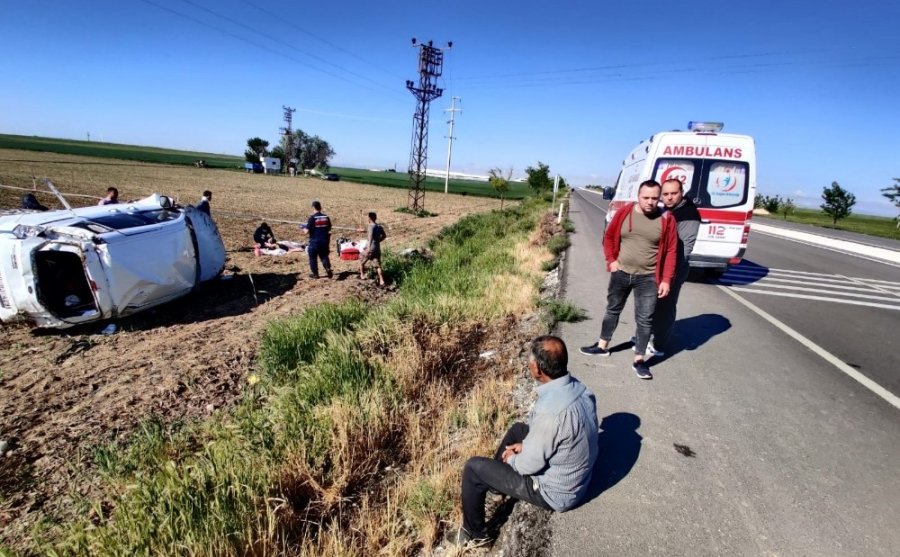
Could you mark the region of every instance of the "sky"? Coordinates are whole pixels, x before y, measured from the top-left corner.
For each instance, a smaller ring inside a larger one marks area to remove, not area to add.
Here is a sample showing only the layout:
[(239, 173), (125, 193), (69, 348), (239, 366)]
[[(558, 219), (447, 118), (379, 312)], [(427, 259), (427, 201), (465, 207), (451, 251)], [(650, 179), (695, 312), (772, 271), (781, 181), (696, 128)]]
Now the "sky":
[(450, 99), (458, 96), (451, 170), (482, 175), (495, 166), (519, 176), (540, 160), (573, 185), (613, 185), (624, 156), (639, 142), (660, 131), (685, 128), (689, 120), (724, 121), (724, 131), (754, 136), (757, 147), (759, 193), (793, 198), (798, 205), (818, 206), (822, 189), (835, 181), (858, 197), (855, 212), (893, 216), (899, 211), (879, 193), (900, 177), (900, 3), (895, 0), (725, 2), (717, 0), (617, 2), (595, 1), (369, 1), (266, 3), (256, 0), (34, 0), (4, 4), (1, 19), (0, 133), (97, 140), (241, 155), (249, 137), (258, 136), (277, 144), (285, 105), (295, 108), (293, 126), (326, 139), (335, 150), (334, 166), (408, 169), (415, 99), (404, 84), (418, 78), (418, 54), (410, 38), (445, 47), (443, 73), (438, 82), (445, 92), (430, 108), (429, 168), (445, 169)]

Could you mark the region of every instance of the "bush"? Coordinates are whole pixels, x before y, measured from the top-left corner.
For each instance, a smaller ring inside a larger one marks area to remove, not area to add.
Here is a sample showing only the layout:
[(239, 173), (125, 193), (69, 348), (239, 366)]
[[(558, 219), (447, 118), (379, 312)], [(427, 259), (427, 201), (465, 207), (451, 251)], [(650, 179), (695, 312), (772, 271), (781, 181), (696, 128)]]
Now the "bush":
[(572, 244), (566, 236), (555, 236), (550, 239), (547, 245), (548, 249), (556, 256), (558, 256), (568, 248)]

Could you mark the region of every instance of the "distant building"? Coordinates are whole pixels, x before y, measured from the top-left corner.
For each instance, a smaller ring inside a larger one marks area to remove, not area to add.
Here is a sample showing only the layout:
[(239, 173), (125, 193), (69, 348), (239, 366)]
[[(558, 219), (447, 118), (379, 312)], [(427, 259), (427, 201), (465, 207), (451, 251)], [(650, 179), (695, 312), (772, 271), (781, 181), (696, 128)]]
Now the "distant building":
[(265, 173), (281, 173), (281, 160), (278, 158), (261, 156), (260, 161), (263, 166)]

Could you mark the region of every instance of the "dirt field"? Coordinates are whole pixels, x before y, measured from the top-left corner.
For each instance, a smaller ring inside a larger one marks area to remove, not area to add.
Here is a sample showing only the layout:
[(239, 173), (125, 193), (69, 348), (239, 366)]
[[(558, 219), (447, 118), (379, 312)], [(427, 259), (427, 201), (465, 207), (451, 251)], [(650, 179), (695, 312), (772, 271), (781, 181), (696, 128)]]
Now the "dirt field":
[[(0, 149), (0, 185), (30, 187), (32, 175), (50, 178), (62, 192), (102, 197), (107, 186), (118, 186), (121, 199), (137, 199), (155, 191), (175, 197), (182, 203), (195, 203), (204, 189), (213, 191), (212, 210), (228, 251), (227, 274), (234, 277), (209, 283), (196, 294), (138, 315), (115, 321), (118, 331), (110, 336), (99, 333), (106, 323), (61, 331), (35, 331), (25, 325), (0, 325), (0, 437), (9, 446), (0, 463), (0, 542), (15, 542), (37, 519), (65, 515), (73, 496), (90, 494), (91, 446), (127, 436), (138, 421), (154, 415), (166, 420), (199, 418), (231, 404), (240, 394), (242, 382), (254, 367), (260, 334), (268, 320), (293, 314), (312, 304), (355, 296), (376, 301), (391, 292), (354, 277), (355, 262), (335, 262), (336, 279), (309, 279), (305, 254), (292, 253), (282, 257), (256, 257), (251, 249), (253, 231), (261, 220), (268, 220), (279, 239), (303, 240), (295, 223), (307, 218), (311, 200), (319, 199), (335, 224), (334, 234), (358, 238), (365, 211), (376, 210), (388, 233), (387, 250), (419, 246), (439, 230), (464, 215), (499, 207), (499, 200), (428, 193), (425, 207), (439, 216), (419, 219), (393, 210), (407, 205), (407, 191), (304, 178), (276, 177), (215, 170), (164, 166)], [(18, 207), (22, 192), (0, 189), (0, 208)], [(97, 199), (71, 197), (72, 205), (95, 204)], [(58, 209), (52, 196), (38, 195), (40, 202)]]

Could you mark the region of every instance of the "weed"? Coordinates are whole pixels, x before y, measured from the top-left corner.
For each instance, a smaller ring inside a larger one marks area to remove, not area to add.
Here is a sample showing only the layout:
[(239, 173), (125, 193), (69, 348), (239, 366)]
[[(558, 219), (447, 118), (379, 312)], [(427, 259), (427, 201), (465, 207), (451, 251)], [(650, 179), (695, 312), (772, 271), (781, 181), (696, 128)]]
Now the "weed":
[(541, 271), (549, 272), (557, 268), (560, 262), (558, 258), (554, 258), (554, 259), (544, 262), (541, 267)]
[[(427, 210), (423, 209), (414, 210), (406, 207), (400, 207), (395, 209), (395, 212), (409, 214), (413, 215), (420, 218), (433, 217), (438, 216), (438, 214), (431, 212)], [(462, 194), (465, 195), (465, 192)]]
[(554, 322), (569, 322), (573, 323), (582, 321), (587, 319), (587, 314), (584, 309), (579, 308), (568, 302), (552, 299), (542, 301), (542, 306), (549, 312)]
[(547, 246), (550, 251), (553, 255), (558, 256), (568, 248), (571, 244), (569, 240), (566, 236), (559, 235), (551, 238), (548, 243)]
[(576, 230), (574, 224), (571, 220), (567, 219), (563, 221), (562, 226), (563, 230), (568, 233), (572, 233)]

